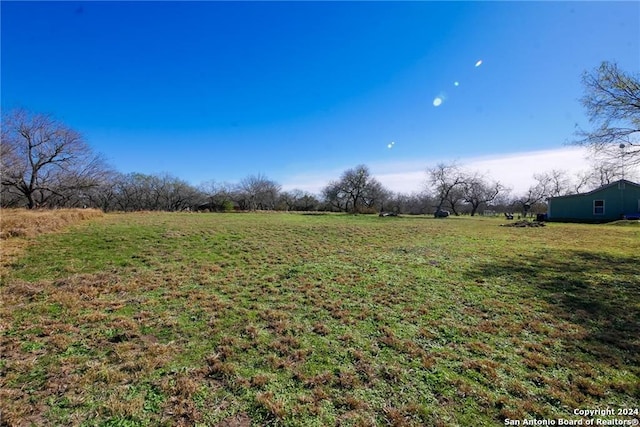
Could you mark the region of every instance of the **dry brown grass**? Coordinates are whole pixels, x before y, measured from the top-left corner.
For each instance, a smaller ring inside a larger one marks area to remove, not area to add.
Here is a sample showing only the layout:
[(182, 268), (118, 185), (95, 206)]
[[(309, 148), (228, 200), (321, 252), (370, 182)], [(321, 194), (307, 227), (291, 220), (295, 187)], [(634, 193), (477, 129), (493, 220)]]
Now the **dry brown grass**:
[(45, 210), (7, 209), (2, 209), (0, 212), (0, 239), (4, 240), (13, 237), (32, 237), (40, 234), (57, 231), (67, 226), (83, 220), (104, 216), (102, 211), (95, 209), (67, 209)]
[(0, 209), (0, 273), (3, 273), (6, 267), (11, 261), (21, 254), (29, 239), (42, 234), (59, 231), (71, 225), (84, 220), (100, 217), (105, 214), (100, 210), (94, 209), (66, 209), (44, 210), (10, 209)]

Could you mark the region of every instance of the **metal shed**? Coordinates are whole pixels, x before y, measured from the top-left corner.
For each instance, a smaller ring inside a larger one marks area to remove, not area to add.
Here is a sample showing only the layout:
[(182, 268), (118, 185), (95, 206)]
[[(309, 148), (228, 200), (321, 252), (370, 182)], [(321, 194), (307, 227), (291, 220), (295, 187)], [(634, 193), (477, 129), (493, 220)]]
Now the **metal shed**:
[(571, 222), (607, 222), (622, 219), (635, 219), (640, 218), (640, 184), (623, 179), (585, 193), (547, 198), (548, 206), (547, 217), (548, 221)]

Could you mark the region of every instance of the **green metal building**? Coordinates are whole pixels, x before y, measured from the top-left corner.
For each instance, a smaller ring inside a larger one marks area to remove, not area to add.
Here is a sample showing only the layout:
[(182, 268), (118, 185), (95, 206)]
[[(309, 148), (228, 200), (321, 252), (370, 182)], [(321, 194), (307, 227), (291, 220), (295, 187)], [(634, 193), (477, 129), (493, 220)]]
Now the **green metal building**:
[(640, 184), (623, 179), (601, 187), (586, 193), (548, 198), (547, 221), (572, 222), (607, 222), (622, 219), (640, 219)]

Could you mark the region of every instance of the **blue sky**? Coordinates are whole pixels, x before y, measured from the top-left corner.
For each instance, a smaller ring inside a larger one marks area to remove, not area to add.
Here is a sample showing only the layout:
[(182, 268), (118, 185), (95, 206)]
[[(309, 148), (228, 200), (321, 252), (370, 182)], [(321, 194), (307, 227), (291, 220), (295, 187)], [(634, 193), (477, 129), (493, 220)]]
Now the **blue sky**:
[[(18, 106), (55, 115), (84, 134), (91, 146), (121, 172), (170, 173), (194, 184), (209, 180), (235, 182), (250, 174), (263, 174), (289, 188), (316, 190), (347, 168), (364, 163), (394, 190), (418, 191), (423, 170), (436, 162), (455, 160), (473, 164), (483, 159), (503, 159), (502, 165), (490, 172), (507, 182), (511, 172), (499, 168), (514, 167), (526, 179), (525, 169), (539, 167), (540, 157), (531, 156), (531, 165), (523, 153), (568, 153), (564, 144), (572, 138), (576, 123), (589, 127), (579, 100), (582, 94), (581, 74), (608, 59), (631, 73), (640, 71), (640, 2), (13, 2), (1, 1), (1, 102), (3, 110)], [(436, 96), (444, 101), (434, 107)]]

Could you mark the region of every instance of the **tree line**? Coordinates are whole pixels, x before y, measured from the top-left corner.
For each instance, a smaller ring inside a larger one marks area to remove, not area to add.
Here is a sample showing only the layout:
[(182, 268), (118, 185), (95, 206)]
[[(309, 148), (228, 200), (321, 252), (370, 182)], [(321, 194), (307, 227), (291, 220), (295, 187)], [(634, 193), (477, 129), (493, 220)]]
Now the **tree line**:
[(89, 207), (110, 211), (131, 211), (148, 210), (181, 211), (188, 210), (222, 212), (264, 210), (303, 211), (334, 211), (356, 213), (386, 212), (416, 214), (430, 214), (446, 210), (455, 215), (494, 212), (545, 212), (545, 198), (582, 192), (614, 181), (625, 175), (625, 166), (632, 169), (640, 163), (637, 136), (640, 132), (640, 84), (638, 76), (631, 76), (619, 70), (615, 64), (604, 62), (599, 68), (582, 76), (586, 92), (582, 102), (595, 129), (591, 132), (579, 130), (577, 144), (591, 148), (594, 154), (593, 170), (574, 176), (556, 169), (534, 175), (535, 183), (524, 194), (513, 195), (507, 186), (454, 163), (442, 163), (426, 169), (426, 185), (420, 192), (409, 194), (395, 193), (387, 189), (373, 176), (366, 165), (359, 165), (343, 172), (341, 176), (329, 182), (318, 195), (297, 189), (283, 192), (281, 185), (263, 175), (250, 175), (234, 184), (209, 181), (196, 186), (169, 174), (120, 173), (110, 168), (101, 156), (93, 152), (80, 133), (50, 115), (33, 113), (22, 109), (3, 112), (0, 151), (0, 206), (36, 208)]

